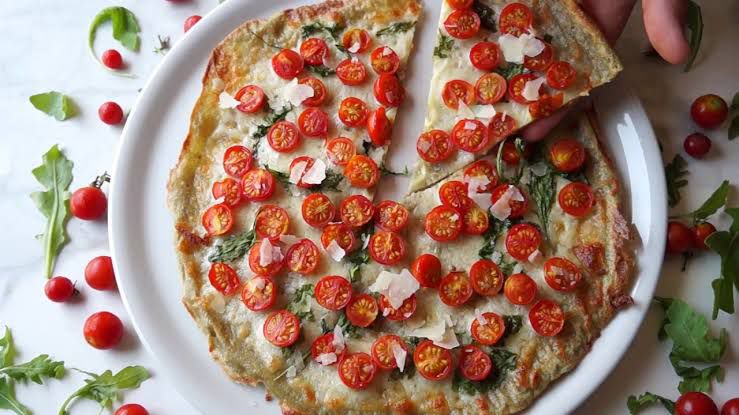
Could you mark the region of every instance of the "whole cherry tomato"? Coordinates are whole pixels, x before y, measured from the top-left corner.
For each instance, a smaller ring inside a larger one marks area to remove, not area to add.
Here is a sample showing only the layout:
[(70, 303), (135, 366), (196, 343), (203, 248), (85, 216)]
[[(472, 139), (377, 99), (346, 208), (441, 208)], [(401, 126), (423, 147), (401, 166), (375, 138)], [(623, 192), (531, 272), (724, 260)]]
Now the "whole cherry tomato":
[(70, 197), (70, 210), (73, 216), (83, 220), (97, 220), (103, 216), (107, 208), (107, 198), (105, 194), (99, 187), (91, 186), (87, 186), (76, 190)]
[(671, 254), (681, 254), (686, 252), (693, 248), (693, 232), (683, 223), (675, 221), (671, 221), (668, 223), (667, 246), (667, 252)]
[(84, 325), (83, 332), (85, 338), (88, 343), (95, 348), (100, 349), (109, 349), (118, 345), (123, 337), (124, 328), (120, 319), (115, 315), (107, 311), (103, 311), (91, 315), (86, 321)]
[(149, 412), (142, 406), (138, 404), (126, 404), (117, 409), (114, 415), (149, 415)]
[(699, 133), (693, 133), (685, 138), (683, 146), (686, 153), (695, 158), (699, 159), (706, 155), (710, 150), (712, 142), (708, 137), (703, 134)]
[(713, 129), (719, 127), (727, 117), (728, 113), (728, 107), (726, 102), (720, 97), (714, 94), (709, 94), (698, 97), (692, 104), (690, 109), (692, 118), (700, 127), (708, 129)]
[(58, 276), (48, 280), (44, 287), (45, 293), (48, 299), (54, 302), (59, 302), (59, 303), (68, 301), (76, 292), (74, 285), (68, 278), (62, 276)]
[(710, 397), (703, 393), (699, 392), (686, 392), (675, 402), (675, 415), (717, 415), (719, 414), (717, 406)]
[(99, 256), (92, 259), (86, 266), (84, 274), (88, 285), (97, 290), (110, 290), (116, 288), (116, 282), (111, 257), (107, 256)]
[(723, 406), (721, 411), (721, 415), (739, 415), (739, 398), (734, 398), (730, 400), (725, 402)]

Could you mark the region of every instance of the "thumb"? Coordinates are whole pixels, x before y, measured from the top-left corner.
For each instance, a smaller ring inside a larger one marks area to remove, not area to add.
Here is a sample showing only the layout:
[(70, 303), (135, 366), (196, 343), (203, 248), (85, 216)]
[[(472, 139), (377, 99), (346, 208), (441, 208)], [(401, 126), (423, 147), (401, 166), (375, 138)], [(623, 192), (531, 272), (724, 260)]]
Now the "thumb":
[(644, 22), (647, 34), (651, 43), (659, 54), (667, 61), (673, 64), (679, 64), (685, 62), (690, 52), (690, 49), (684, 33), (684, 23), (686, 8), (686, 0), (642, 0)]

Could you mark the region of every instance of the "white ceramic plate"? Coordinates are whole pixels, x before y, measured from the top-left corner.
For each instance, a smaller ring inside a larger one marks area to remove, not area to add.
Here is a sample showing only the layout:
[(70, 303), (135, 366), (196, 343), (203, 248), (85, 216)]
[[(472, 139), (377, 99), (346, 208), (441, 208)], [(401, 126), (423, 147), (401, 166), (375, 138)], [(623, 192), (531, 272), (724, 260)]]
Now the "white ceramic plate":
[[(277, 405), (264, 402), (264, 391), (240, 386), (230, 381), (209, 356), (206, 341), (181, 304), (181, 284), (173, 246), (173, 223), (165, 203), (165, 186), (169, 171), (175, 163), (188, 128), (190, 112), (200, 92), (202, 75), (210, 52), (219, 41), (245, 20), (269, 15), (282, 9), (296, 6), (304, 2), (292, 0), (229, 0), (206, 17), (169, 53), (144, 89), (125, 126), (113, 174), (109, 218), (110, 242), (120, 291), (140, 338), (158, 361), (160, 370), (193, 405), (209, 415), (243, 413), (245, 408), (260, 408), (260, 413), (279, 414)], [(552, 386), (527, 413), (533, 414), (565, 413), (572, 411), (598, 387), (627, 350), (642, 321), (652, 296), (662, 263), (666, 228), (666, 196), (661, 158), (651, 126), (639, 101), (621, 81), (595, 93), (604, 143), (623, 181), (625, 214), (632, 219), (639, 233), (638, 272), (632, 291), (635, 305), (618, 314), (577, 369)], [(407, 88), (410, 92), (398, 121), (389, 166), (395, 170), (414, 163), (415, 140), (422, 127), (430, 75), (428, 64), (436, 37), (439, 1), (427, 1), (424, 14), (417, 27), (416, 50), (408, 71)], [(383, 195), (402, 195), (406, 187), (405, 181), (389, 181), (381, 184)]]

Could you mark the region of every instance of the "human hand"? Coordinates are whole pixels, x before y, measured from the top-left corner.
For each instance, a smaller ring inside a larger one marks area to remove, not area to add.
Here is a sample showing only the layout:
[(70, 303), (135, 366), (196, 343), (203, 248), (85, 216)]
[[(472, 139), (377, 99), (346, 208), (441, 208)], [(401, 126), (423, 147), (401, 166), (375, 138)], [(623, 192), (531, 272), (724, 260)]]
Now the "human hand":
[[(686, 0), (642, 0), (644, 23), (649, 40), (657, 52), (667, 61), (673, 64), (685, 63), (690, 51), (683, 29), (686, 6)], [(610, 44), (614, 44), (623, 31), (634, 6), (637, 0), (582, 0), (581, 5), (582, 9), (591, 17), (600, 28)], [(522, 130), (522, 137), (528, 141), (537, 141), (543, 139), (551, 129), (557, 125), (567, 113), (570, 108), (562, 108), (550, 117), (536, 121)]]

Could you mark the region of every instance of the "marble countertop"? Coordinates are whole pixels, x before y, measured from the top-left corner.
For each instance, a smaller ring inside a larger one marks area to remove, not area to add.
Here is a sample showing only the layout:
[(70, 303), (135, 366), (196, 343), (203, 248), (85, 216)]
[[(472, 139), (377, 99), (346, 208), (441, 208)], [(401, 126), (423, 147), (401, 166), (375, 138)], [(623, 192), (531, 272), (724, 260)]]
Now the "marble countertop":
[[(83, 285), (81, 299), (65, 306), (49, 302), (43, 294), (42, 251), (34, 236), (42, 231), (45, 222), (28, 195), (39, 188), (29, 171), (40, 163), (41, 155), (55, 143), (61, 144), (69, 158), (75, 162), (73, 189), (84, 185), (111, 166), (121, 129), (100, 123), (96, 110), (103, 101), (115, 100), (128, 110), (148, 75), (162, 59), (154, 51), (157, 35), (170, 36), (174, 44), (182, 35), (182, 23), (188, 15), (205, 14), (218, 5), (218, 0), (196, 0), (178, 3), (159, 0), (116, 2), (135, 11), (143, 29), (141, 51), (137, 54), (122, 52), (136, 79), (114, 77), (94, 64), (85, 47), (89, 21), (104, 5), (100, 2), (82, 1), (37, 0), (1, 3), (0, 8), (4, 35), (0, 39), (0, 77), (3, 81), (0, 99), (0, 117), (5, 132), (0, 137), (0, 244), (0, 324), (11, 326), (19, 351), (19, 359), (26, 360), (45, 352), (73, 367), (96, 372), (138, 363), (148, 367), (154, 376), (139, 389), (125, 395), (127, 401), (143, 403), (152, 414), (196, 414), (195, 410), (158, 373), (157, 366), (138, 340), (117, 293), (95, 292), (83, 284), (83, 269), (90, 258), (108, 252), (106, 222), (69, 221), (68, 230), (71, 241), (63, 250), (54, 273), (67, 276)], [(696, 129), (689, 118), (689, 105), (696, 96), (713, 91), (728, 100), (739, 88), (739, 59), (733, 39), (739, 39), (739, 0), (703, 2), (706, 25), (702, 50), (694, 70), (689, 73), (642, 56), (646, 44), (639, 13), (635, 13), (618, 47), (626, 66), (625, 75), (643, 101), (664, 148), (665, 160), (681, 150), (683, 138)], [(607, 380), (576, 413), (626, 413), (626, 396), (647, 390), (675, 398), (678, 379), (668, 361), (669, 343), (658, 343), (656, 335), (662, 312), (653, 308), (648, 315), (629, 352)], [(690, 185), (676, 213), (696, 207), (725, 177), (739, 182), (739, 141), (727, 142), (725, 129), (709, 133), (714, 145), (709, 157), (700, 161), (689, 159)], [(718, 257), (701, 253), (692, 260), (686, 272), (680, 272), (680, 259), (667, 259), (657, 291), (658, 295), (684, 298), (707, 316), (710, 312), (713, 297), (709, 282), (719, 274)], [(128, 331), (121, 346), (111, 351), (92, 350), (83, 339), (81, 326), (88, 314), (107, 309), (121, 317)], [(53, 381), (43, 386), (18, 386), (17, 396), (37, 414), (56, 413), (62, 401), (82, 384), (83, 376), (72, 372), (64, 381)], [(725, 382), (714, 387), (713, 396), (720, 403), (739, 392), (739, 316), (722, 315), (710, 325), (716, 330), (725, 326), (734, 336), (722, 365), (727, 369)], [(29, 95), (56, 89), (73, 97), (81, 112), (76, 119), (60, 123), (35, 110), (28, 102)], [(97, 413), (94, 404), (84, 402), (75, 407), (75, 413)], [(114, 44), (107, 34), (99, 37), (98, 51)], [(715, 224), (726, 227), (726, 217), (720, 214)], [(735, 185), (730, 202), (739, 204)], [(648, 413), (665, 413), (657, 407)]]

